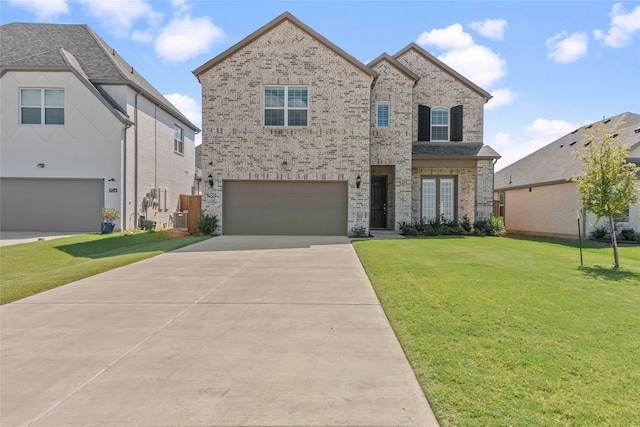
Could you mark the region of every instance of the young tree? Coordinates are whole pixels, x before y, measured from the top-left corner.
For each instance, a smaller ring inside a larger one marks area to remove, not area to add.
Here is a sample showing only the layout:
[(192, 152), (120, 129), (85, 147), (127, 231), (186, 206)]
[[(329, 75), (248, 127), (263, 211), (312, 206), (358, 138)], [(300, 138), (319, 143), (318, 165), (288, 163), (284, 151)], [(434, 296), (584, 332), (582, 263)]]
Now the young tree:
[(630, 147), (619, 143), (619, 137), (611, 132), (602, 121), (594, 126), (584, 131), (584, 140), (586, 146), (582, 152), (576, 152), (575, 156), (583, 162), (583, 170), (582, 174), (573, 178), (576, 183), (580, 201), (584, 209), (595, 214), (598, 219), (607, 218), (609, 222), (614, 258), (614, 267), (619, 268), (619, 260), (614, 216), (621, 214), (630, 206), (638, 202), (638, 190), (635, 185), (640, 168), (627, 160), (630, 153)]

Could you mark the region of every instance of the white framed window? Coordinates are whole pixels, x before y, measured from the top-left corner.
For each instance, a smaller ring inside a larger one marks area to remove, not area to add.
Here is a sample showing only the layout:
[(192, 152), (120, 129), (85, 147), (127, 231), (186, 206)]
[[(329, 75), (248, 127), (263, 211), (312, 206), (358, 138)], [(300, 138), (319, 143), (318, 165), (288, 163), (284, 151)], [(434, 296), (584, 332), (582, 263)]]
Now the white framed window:
[(28, 88), (20, 88), (20, 123), (27, 125), (64, 125), (64, 89)]
[(438, 107), (431, 109), (431, 141), (449, 141), (449, 109), (442, 107)]
[(306, 127), (308, 124), (308, 87), (304, 86), (265, 86), (264, 91), (264, 125), (268, 127)]
[(422, 216), (425, 221), (440, 219), (444, 219), (448, 221), (452, 221), (456, 219), (456, 198), (457, 190), (455, 177), (422, 177)]
[(379, 128), (389, 128), (389, 107), (390, 105), (388, 101), (379, 101), (376, 105), (377, 114), (376, 127)]
[(174, 152), (181, 154), (184, 154), (184, 143), (183, 130), (180, 126), (174, 125)]

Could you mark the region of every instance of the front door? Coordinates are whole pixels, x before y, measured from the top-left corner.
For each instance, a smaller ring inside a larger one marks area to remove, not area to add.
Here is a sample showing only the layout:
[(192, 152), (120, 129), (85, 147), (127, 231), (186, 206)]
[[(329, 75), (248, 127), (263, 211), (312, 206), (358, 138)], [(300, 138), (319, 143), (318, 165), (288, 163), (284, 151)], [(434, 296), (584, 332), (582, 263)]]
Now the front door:
[(387, 176), (371, 176), (371, 197), (370, 220), (370, 228), (387, 228)]

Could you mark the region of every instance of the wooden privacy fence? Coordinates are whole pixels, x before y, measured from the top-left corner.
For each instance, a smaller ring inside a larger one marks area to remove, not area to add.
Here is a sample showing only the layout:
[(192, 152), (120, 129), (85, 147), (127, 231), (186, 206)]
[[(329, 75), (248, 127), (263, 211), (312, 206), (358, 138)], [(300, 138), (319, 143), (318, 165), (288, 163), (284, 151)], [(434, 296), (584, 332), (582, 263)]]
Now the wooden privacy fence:
[(178, 212), (187, 212), (187, 229), (190, 234), (194, 234), (198, 232), (198, 228), (197, 225), (200, 218), (201, 213), (202, 197), (199, 195), (191, 195), (181, 194), (179, 200), (179, 207)]

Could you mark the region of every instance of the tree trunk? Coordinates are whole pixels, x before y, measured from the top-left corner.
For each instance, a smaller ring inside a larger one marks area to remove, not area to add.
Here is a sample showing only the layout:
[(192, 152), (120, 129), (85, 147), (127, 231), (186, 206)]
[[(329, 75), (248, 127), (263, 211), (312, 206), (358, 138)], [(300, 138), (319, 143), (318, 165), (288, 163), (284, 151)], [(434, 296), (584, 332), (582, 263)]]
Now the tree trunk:
[(619, 268), (619, 259), (617, 241), (615, 223), (612, 215), (609, 216), (611, 234), (611, 238), (613, 250), (614, 258), (614, 268)]

